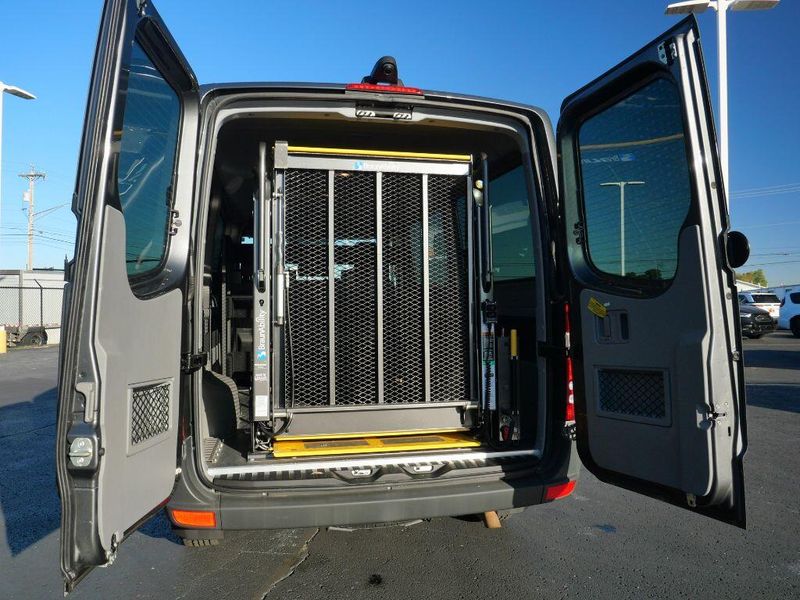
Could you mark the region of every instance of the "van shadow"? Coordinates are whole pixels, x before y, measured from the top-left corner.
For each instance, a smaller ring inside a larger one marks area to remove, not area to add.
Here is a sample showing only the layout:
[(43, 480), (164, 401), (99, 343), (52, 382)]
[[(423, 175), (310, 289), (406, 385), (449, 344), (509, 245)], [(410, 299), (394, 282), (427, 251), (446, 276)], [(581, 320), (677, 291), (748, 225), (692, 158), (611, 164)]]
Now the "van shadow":
[(784, 385), (774, 384), (766, 386), (762, 386), (757, 384), (747, 384), (746, 402), (748, 406), (755, 406), (796, 413), (800, 413), (800, 388), (796, 385)]
[[(57, 391), (54, 387), (34, 397), (32, 401), (26, 401), (0, 407), (0, 505), (5, 523), (6, 541), (12, 556), (16, 556), (60, 527), (60, 500), (58, 495), (55, 468), (55, 447)], [(139, 530), (151, 537), (167, 539), (176, 543), (181, 542), (171, 531), (168, 520), (162, 512)]]
[(795, 370), (800, 369), (799, 353), (796, 351), (788, 351), (768, 349), (756, 349), (746, 348), (744, 362), (746, 367)]

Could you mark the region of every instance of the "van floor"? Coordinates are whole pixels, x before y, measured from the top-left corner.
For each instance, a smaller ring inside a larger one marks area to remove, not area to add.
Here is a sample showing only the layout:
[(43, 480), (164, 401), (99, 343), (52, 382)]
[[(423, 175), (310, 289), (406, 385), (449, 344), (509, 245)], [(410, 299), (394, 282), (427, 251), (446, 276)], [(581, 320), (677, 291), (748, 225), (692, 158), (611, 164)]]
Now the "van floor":
[[(320, 457), (340, 457), (350, 455), (378, 454), (478, 448), (483, 446), (482, 442), (469, 432), (438, 432), (422, 434), (421, 433), (373, 436), (356, 436), (332, 439), (316, 437), (304, 439), (292, 436), (287, 439), (276, 439), (273, 443), (273, 452), (256, 455), (261, 460)], [(224, 439), (209, 437), (204, 440), (203, 453), (206, 464), (212, 466), (234, 466), (248, 463), (250, 436), (249, 432), (239, 429), (234, 436)]]

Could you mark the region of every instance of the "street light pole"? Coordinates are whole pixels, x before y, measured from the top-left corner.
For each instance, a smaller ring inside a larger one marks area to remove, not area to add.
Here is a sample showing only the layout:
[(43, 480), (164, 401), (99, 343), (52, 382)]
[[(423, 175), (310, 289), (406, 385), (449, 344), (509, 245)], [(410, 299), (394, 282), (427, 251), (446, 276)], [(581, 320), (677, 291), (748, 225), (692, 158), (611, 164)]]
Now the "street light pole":
[(620, 260), (621, 264), (620, 271), (621, 276), (625, 276), (626, 271), (625, 270), (625, 187), (628, 185), (644, 185), (645, 181), (617, 181), (615, 182), (604, 182), (599, 185), (604, 187), (615, 186), (619, 188), (620, 196), (620, 243), (621, 247), (620, 254)]
[(727, 42), (727, 29), (726, 16), (728, 8), (735, 10), (763, 10), (773, 8), (779, 4), (779, 0), (687, 0), (667, 5), (665, 13), (669, 15), (678, 15), (694, 13), (700, 14), (709, 8), (714, 9), (717, 13), (718, 65), (719, 107), (719, 148), (722, 179), (726, 192), (726, 206), (730, 195), (729, 178), (729, 146), (728, 121)]
[[(35, 99), (34, 95), (16, 86), (7, 85), (0, 81), (0, 240), (2, 237), (2, 149), (3, 117), (3, 108), (4, 92), (21, 98), (29, 100)], [(2, 248), (2, 242), (0, 241), (0, 248)]]

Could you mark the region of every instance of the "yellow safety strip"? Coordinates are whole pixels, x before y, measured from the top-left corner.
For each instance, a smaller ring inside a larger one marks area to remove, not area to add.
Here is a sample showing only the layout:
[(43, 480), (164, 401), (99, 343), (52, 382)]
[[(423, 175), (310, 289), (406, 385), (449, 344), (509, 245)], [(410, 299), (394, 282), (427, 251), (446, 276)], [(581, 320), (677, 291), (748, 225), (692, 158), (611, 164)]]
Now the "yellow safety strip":
[(346, 455), (382, 452), (403, 452), (480, 447), (481, 443), (469, 434), (428, 434), (412, 436), (367, 437), (351, 439), (329, 439), (286, 441), (278, 439), (273, 443), (273, 455), (277, 458)]
[(513, 358), (518, 358), (518, 337), (516, 329), (511, 329), (510, 334), (510, 356)]
[(440, 160), (466, 162), (471, 162), (471, 155), (453, 154), (423, 153), (413, 152), (381, 150), (350, 149), (336, 148), (328, 148), (297, 146), (288, 146), (288, 153), (332, 155), (353, 156), (411, 159)]

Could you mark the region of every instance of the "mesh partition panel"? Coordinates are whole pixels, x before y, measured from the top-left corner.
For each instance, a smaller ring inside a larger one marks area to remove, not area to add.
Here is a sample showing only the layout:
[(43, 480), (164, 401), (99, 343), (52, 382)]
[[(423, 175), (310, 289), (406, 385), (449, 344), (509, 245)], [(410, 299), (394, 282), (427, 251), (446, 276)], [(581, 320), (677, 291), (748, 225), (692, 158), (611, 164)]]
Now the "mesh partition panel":
[(422, 178), (418, 174), (383, 174), (382, 190), (383, 264), (383, 311), (384, 399), (385, 403), (410, 403), (423, 402), (425, 398), (424, 375), (423, 283), (422, 268)]
[(133, 388), (131, 394), (131, 407), (130, 438), (131, 445), (137, 445), (158, 435), (165, 432), (169, 429), (169, 413), (170, 383), (162, 383), (161, 384), (151, 385)]
[(598, 382), (600, 409), (607, 412), (652, 419), (666, 419), (666, 400), (664, 374), (662, 371), (639, 371), (608, 369), (599, 369), (598, 374)]
[(374, 172), (336, 172), (334, 182), (334, 234), (335, 280), (334, 284), (335, 361), (336, 405), (356, 405), (377, 403), (377, 332), (376, 271), (377, 266), (376, 245), (376, 193)]
[[(388, 404), (415, 404), (426, 402), (426, 370), (430, 376), (430, 402), (462, 402), (469, 399), (469, 312), (465, 176), (428, 175), (428, 251), (424, 254), (424, 174), (382, 171), (380, 186), (376, 171), (330, 171), (323, 169), (290, 168), (285, 171), (285, 263), (290, 275), (284, 360), (284, 402), (288, 403), (292, 393), (294, 407), (374, 405), (382, 401)], [(425, 256), (428, 264), (428, 341), (425, 323)], [(426, 369), (426, 347), (430, 361)], [(333, 190), (327, 189), (332, 176)], [(378, 212), (378, 186), (381, 194)]]
[(429, 263), (431, 402), (462, 401), (469, 398), (469, 304), (467, 276), (465, 178), (450, 176), (430, 176), (428, 186), (429, 247), (428, 251)]
[(287, 345), (293, 361), (284, 360), (287, 395), (293, 391), (295, 406), (312, 406), (328, 404), (328, 254), (328, 173), (323, 170), (287, 170), (285, 189), (285, 227), (286, 267), (291, 273), (288, 295), (288, 336)]

